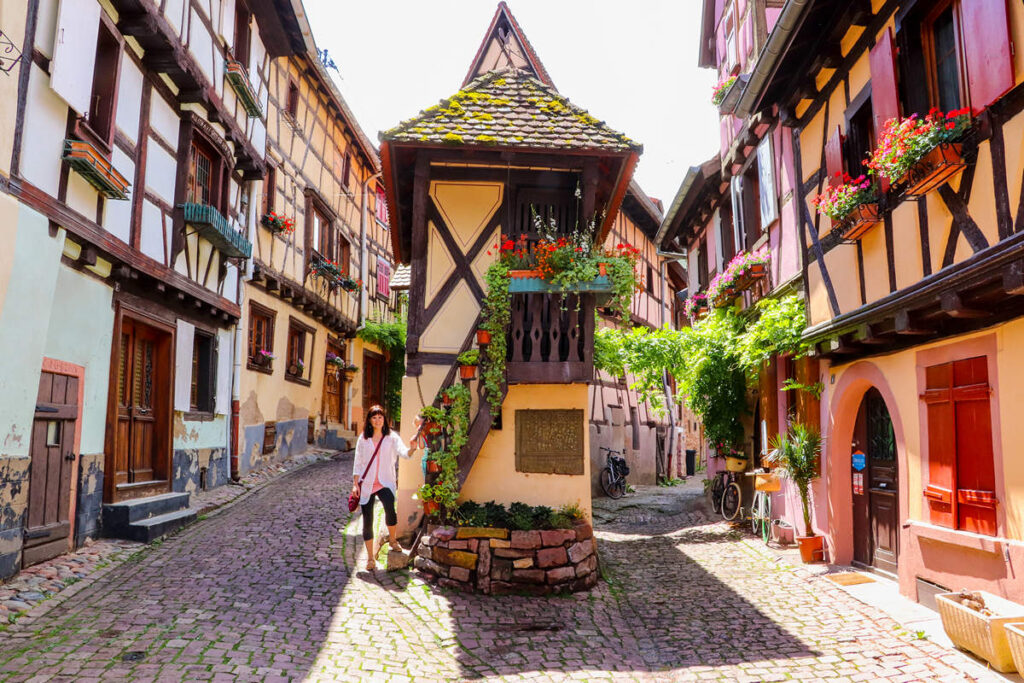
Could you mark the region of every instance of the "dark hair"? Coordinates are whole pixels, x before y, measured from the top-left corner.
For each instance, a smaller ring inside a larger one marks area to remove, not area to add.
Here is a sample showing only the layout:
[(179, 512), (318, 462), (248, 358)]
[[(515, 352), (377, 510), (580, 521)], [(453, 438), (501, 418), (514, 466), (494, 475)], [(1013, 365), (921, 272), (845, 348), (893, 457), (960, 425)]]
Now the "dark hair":
[(384, 423), (382, 429), (382, 435), (386, 436), (390, 433), (389, 420), (384, 409), (381, 405), (377, 404), (370, 407), (365, 420), (363, 432), (363, 437), (367, 439), (371, 439), (373, 435), (373, 428), (371, 422), (372, 415), (380, 414), (384, 416)]

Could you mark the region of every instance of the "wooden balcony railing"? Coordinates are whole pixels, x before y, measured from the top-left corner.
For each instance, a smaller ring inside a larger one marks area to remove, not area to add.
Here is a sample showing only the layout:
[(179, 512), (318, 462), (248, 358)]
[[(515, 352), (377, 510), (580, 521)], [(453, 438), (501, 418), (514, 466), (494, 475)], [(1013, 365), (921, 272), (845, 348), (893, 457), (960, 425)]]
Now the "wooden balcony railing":
[(593, 377), (593, 344), (595, 325), (595, 294), (577, 294), (530, 293), (512, 295), (511, 322), (508, 341), (507, 379), (509, 383), (566, 383), (589, 382)]

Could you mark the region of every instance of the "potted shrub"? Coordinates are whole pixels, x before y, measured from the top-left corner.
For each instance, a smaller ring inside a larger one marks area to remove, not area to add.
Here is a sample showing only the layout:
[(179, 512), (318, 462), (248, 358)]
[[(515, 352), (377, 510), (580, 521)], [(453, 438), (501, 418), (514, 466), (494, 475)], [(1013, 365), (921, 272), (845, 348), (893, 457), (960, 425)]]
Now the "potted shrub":
[(867, 164), (870, 170), (890, 183), (902, 183), (906, 185), (904, 192), (910, 196), (921, 196), (942, 185), (967, 164), (963, 160), (961, 139), (971, 126), (970, 109), (965, 108), (945, 113), (935, 107), (922, 120), (915, 115), (902, 119), (891, 119), (885, 124), (877, 146)]
[(268, 228), (272, 232), (276, 234), (289, 235), (294, 231), (294, 220), (278, 214), (275, 212), (271, 211), (261, 216), (261, 224)]
[(476, 336), (478, 345), (483, 346), (490, 343), (491, 339), (491, 332), (487, 329), (480, 327), (476, 332)]
[(808, 562), (822, 559), (823, 537), (815, 535), (811, 526), (810, 503), (810, 483), (819, 476), (819, 463), (821, 447), (821, 437), (816, 430), (801, 424), (797, 424), (792, 426), (787, 434), (780, 434), (772, 440), (772, 450), (765, 458), (776, 467), (776, 472), (792, 480), (796, 486), (801, 500), (805, 535), (796, 538), (800, 548), (802, 560)]
[(255, 365), (266, 368), (271, 367), (272, 363), (276, 356), (271, 352), (265, 349), (261, 349), (255, 353), (252, 360)]
[(684, 306), (684, 313), (691, 321), (695, 321), (702, 315), (708, 311), (707, 297), (703, 294), (694, 294), (685, 301)]
[(333, 367), (337, 369), (342, 369), (346, 368), (346, 364), (343, 358), (332, 352), (327, 352), (326, 357), (326, 364)]
[(844, 239), (857, 239), (865, 233), (874, 225), (880, 222), (877, 201), (877, 187), (862, 175), (854, 179), (847, 174), (836, 174), (843, 182), (826, 187), (824, 191), (811, 200), (818, 212), (827, 215)]
[(458, 355), (457, 361), (460, 366), (460, 377), (463, 379), (473, 379), (476, 374), (477, 365), (479, 361), (479, 350), (475, 349), (471, 349)]

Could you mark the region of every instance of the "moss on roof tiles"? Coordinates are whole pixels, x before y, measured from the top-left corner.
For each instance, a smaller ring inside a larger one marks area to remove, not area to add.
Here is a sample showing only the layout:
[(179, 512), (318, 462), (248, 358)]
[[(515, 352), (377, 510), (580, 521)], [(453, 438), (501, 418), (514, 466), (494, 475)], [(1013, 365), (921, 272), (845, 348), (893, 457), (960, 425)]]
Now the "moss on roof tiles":
[(440, 143), (454, 145), (522, 145), (528, 139), (530, 147), (546, 147), (556, 149), (601, 149), (611, 151), (642, 151), (642, 146), (623, 134), (613, 130), (586, 111), (574, 105), (552, 88), (525, 73), (505, 71), (500, 73), (491, 72), (476, 79), (457, 93), (380, 135), (382, 141)]

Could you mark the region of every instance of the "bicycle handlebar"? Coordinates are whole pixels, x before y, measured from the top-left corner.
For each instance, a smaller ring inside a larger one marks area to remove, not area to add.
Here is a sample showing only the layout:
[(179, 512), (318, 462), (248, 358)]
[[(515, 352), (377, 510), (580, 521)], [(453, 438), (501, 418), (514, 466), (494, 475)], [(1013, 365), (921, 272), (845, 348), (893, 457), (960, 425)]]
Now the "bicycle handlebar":
[(605, 447), (599, 447), (600, 451), (603, 452), (607, 452), (613, 454), (617, 454), (617, 455), (622, 453), (622, 451)]

